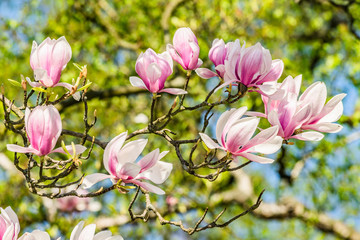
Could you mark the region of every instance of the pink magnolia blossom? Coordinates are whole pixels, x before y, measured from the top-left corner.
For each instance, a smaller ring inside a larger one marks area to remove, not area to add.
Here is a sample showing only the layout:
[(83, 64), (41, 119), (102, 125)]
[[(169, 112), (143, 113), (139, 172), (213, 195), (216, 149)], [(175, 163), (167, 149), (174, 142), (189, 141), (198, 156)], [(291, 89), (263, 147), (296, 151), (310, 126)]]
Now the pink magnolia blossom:
[(1, 213), (0, 214), (0, 239), (3, 240), (16, 240), (18, 236), (20, 230), (20, 226), (17, 215), (16, 214), (11, 208), (12, 207), (7, 207), (5, 210), (1, 208), (0, 209)]
[[(61, 211), (71, 213), (77, 211), (79, 212), (80, 211), (88, 210), (90, 207), (90, 199), (88, 198), (82, 198), (75, 196), (67, 196), (69, 197), (65, 197), (56, 199), (56, 207)], [(87, 194), (88, 192), (82, 189), (78, 189), (77, 192), (81, 194)]]
[(135, 69), (138, 74), (141, 78), (135, 77), (130, 77), (130, 82), (133, 86), (145, 89), (153, 93), (165, 92), (176, 95), (180, 94), (184, 94), (188, 93), (184, 90), (176, 88), (164, 88), (165, 80), (171, 75), (173, 71), (173, 62), (168, 52), (165, 52), (161, 54), (157, 54), (150, 48), (145, 51), (145, 53), (141, 53), (136, 62)]
[(197, 39), (193, 32), (192, 32), (190, 28), (184, 28), (179, 28), (175, 33), (173, 39), (173, 45), (169, 44), (167, 46), (167, 51), (171, 54), (172, 59), (179, 63), (185, 70), (193, 70), (199, 67), (203, 63), (201, 59), (199, 59), (199, 54), (200, 50)]
[(277, 136), (278, 128), (277, 126), (263, 130), (253, 137), (258, 125), (259, 119), (255, 117), (248, 117), (240, 119), (245, 113), (248, 107), (240, 107), (242, 108), (228, 110), (221, 115), (216, 126), (216, 136), (218, 143), (216, 143), (207, 135), (203, 133), (199, 133), (202, 139), (208, 148), (213, 149), (218, 148), (228, 152), (237, 157), (241, 156), (252, 161), (263, 163), (271, 163), (275, 160), (272, 159), (252, 154), (254, 153), (271, 154), (279, 150), (282, 144), (282, 138)]
[(118, 235), (116, 236), (112, 236), (112, 233), (109, 231), (102, 231), (96, 234), (95, 233), (96, 226), (95, 224), (91, 224), (84, 227), (84, 221), (81, 221), (76, 225), (71, 234), (70, 239), (71, 240), (123, 240), (122, 236)]
[[(61, 133), (62, 129), (61, 117), (57, 109), (54, 106), (51, 105), (47, 106), (38, 106), (31, 111), (27, 107), (25, 114), (25, 127), (30, 144), (30, 147), (23, 147), (18, 145), (12, 144), (7, 144), (7, 149), (10, 151), (22, 153), (32, 153), (39, 156), (43, 156), (53, 152), (65, 153), (62, 147), (54, 149), (54, 148)], [(87, 149), (81, 145), (75, 145), (76, 153), (79, 154), (85, 151)], [(73, 149), (71, 145), (67, 145), (66, 148), (70, 154), (73, 154)]]
[[(18, 240), (51, 240), (49, 234), (43, 231), (37, 230), (32, 231), (34, 232), (28, 233), (28, 232), (21, 236)], [(60, 240), (60, 238), (57, 239)]]
[(123, 146), (127, 136), (127, 132), (124, 132), (113, 139), (109, 142), (104, 151), (103, 160), (104, 166), (109, 174), (96, 173), (89, 175), (84, 178), (83, 185), (84, 188), (89, 188), (96, 183), (105, 179), (111, 179), (114, 184), (121, 180), (123, 184), (130, 183), (140, 186), (149, 191), (158, 194), (164, 194), (165, 192), (161, 189), (149, 183), (140, 181), (143, 180), (149, 180), (156, 184), (162, 184), (168, 177), (172, 169), (172, 164), (164, 162), (159, 160), (169, 152), (167, 151), (160, 153), (159, 149), (152, 151), (137, 162), (135, 162), (143, 150), (148, 140), (143, 139), (132, 141)]
[(270, 95), (275, 93), (276, 89), (274, 85), (281, 75), (284, 67), (284, 64), (280, 59), (272, 60), (269, 50), (266, 49), (259, 43), (245, 49), (245, 43), (241, 48), (239, 41), (235, 41), (229, 53), (228, 59), (224, 61), (225, 70), (224, 79), (225, 83), (221, 85), (218, 89), (226, 86), (232, 83), (240, 82), (249, 88), (251, 87), (255, 88), (254, 90), (266, 95)]
[[(278, 135), (282, 137), (286, 140), (293, 138), (308, 141), (320, 141), (324, 136), (321, 132), (333, 133), (342, 130), (342, 125), (331, 123), (336, 121), (341, 117), (343, 110), (342, 100), (347, 94), (339, 94), (329, 100), (325, 105), (327, 94), (325, 83), (320, 82), (316, 82), (306, 89), (298, 100), (302, 78), (301, 74), (297, 77), (293, 78), (289, 75), (277, 88), (285, 92), (285, 96), (280, 99), (274, 99), (270, 97), (262, 96), (265, 107), (265, 114), (254, 113), (250, 113), (250, 115), (262, 116), (267, 118), (271, 125), (279, 127)], [(302, 131), (304, 130), (316, 130), (314, 131)]]
[[(61, 86), (66, 88), (71, 92), (73, 87), (70, 83), (59, 83), (61, 75), (61, 73), (65, 68), (68, 62), (70, 61), (72, 54), (71, 48), (64, 36), (63, 36), (56, 40), (54, 39), (46, 38), (39, 46), (34, 40), (32, 47), (30, 58), (30, 65), (34, 72), (34, 77), (37, 82), (31, 82), (29, 78), (26, 78), (29, 84), (33, 87), (52, 87)], [(79, 99), (80, 96), (79, 93), (75, 93), (73, 98)]]
[(212, 46), (209, 52), (209, 59), (214, 63), (215, 67), (216, 73), (206, 68), (200, 68), (196, 69), (196, 73), (202, 78), (206, 79), (217, 76), (224, 78), (225, 70), (225, 61), (228, 60), (230, 53), (232, 53), (232, 48), (238, 46), (239, 44), (239, 39), (234, 42), (229, 42), (225, 44), (224, 40), (222, 39), (215, 39), (212, 44)]

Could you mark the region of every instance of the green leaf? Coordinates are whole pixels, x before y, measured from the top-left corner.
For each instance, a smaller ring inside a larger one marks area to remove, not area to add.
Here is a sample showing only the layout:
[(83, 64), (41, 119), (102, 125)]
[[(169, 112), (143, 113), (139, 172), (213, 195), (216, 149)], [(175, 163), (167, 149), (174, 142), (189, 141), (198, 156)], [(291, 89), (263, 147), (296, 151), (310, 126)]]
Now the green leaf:
[(34, 87), (32, 88), (34, 91), (43, 92), (48, 92), (46, 90), (40, 87)]
[(86, 89), (89, 88), (92, 83), (93, 82), (88, 82), (86, 85), (78, 89), (78, 91), (81, 91)]
[(20, 82), (16, 81), (17, 80), (8, 79), (9, 82), (14, 86), (18, 87), (22, 87)]
[(83, 67), (76, 63), (73, 63), (74, 66), (81, 71), (83, 70)]

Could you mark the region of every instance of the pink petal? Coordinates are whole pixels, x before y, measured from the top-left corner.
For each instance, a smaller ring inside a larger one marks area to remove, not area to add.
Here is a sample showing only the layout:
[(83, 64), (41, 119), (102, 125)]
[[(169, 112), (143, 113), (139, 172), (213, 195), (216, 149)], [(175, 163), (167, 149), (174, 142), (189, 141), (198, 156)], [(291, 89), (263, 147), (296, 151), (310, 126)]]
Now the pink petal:
[(166, 51), (158, 55), (160, 56), (160, 57), (166, 60), (168, 64), (171, 68), (171, 72), (170, 74), (171, 76), (173, 65), (173, 60), (170, 54), (168, 54), (170, 53)]
[(123, 145), (125, 141), (127, 136), (127, 132), (125, 132), (120, 134), (111, 140), (107, 145), (104, 151), (103, 158), (103, 163), (106, 170), (113, 175), (116, 175), (116, 168), (118, 164), (118, 162), (117, 155)]
[(253, 79), (255, 75), (260, 69), (261, 66), (263, 62), (263, 52), (261, 44), (258, 43), (254, 46), (252, 46), (248, 48), (246, 48), (240, 64), (240, 74), (241, 72), (240, 78), (242, 83), (247, 86), (249, 84), (250, 84)]
[(7, 145), (7, 150), (9, 151), (21, 153), (32, 153), (36, 155), (40, 155), (40, 152), (35, 149), (31, 147), (23, 147), (18, 145), (12, 144), (7, 144), (6, 147)]
[(26, 80), (28, 84), (32, 87), (42, 87), (43, 85), (39, 82), (33, 82), (29, 79), (31, 78), (26, 77)]
[(166, 88), (159, 91), (160, 92), (164, 92), (175, 95), (183, 95), (188, 93), (188, 92), (182, 89), (178, 88)]
[(207, 135), (203, 133), (199, 133), (200, 136), (203, 141), (207, 147), (211, 149), (220, 148), (220, 146), (216, 143)]
[(147, 67), (146, 71), (146, 75), (149, 80), (149, 88), (151, 92), (157, 92), (160, 90), (159, 87), (158, 82), (157, 82), (161, 76), (162, 73), (160, 68), (157, 63), (152, 63)]
[(225, 134), (222, 135), (222, 140), (225, 141), (226, 146), (223, 146), (228, 150), (232, 152), (236, 152), (240, 149), (239, 148), (243, 146), (247, 143), (254, 133), (257, 127), (260, 120), (258, 118), (254, 117), (248, 117), (237, 121), (231, 128), (227, 131), (224, 132), (227, 133), (226, 139), (224, 138)]
[(284, 137), (285, 137), (284, 135), (284, 131), (282, 127), (278, 118), (278, 115), (276, 111), (274, 110), (269, 113), (267, 118), (269, 122), (272, 126), (277, 126), (279, 127), (278, 134), (279, 136)]
[(176, 51), (174, 47), (170, 44), (167, 45), (167, 50), (172, 58), (174, 60), (180, 64), (185, 70), (186, 68), (182, 59)]
[(151, 152), (143, 157), (137, 164), (141, 167), (141, 172), (142, 172), (154, 166), (158, 160), (160, 151), (158, 150), (160, 149), (156, 149)]
[[(228, 114), (222, 114), (219, 119), (217, 125), (216, 132), (217, 140), (221, 143), (222, 143), (224, 147), (224, 133), (227, 134), (231, 126), (244, 115), (247, 110), (247, 107), (242, 107), (238, 109), (231, 109)], [(218, 140), (221, 139), (220, 141)]]
[[(76, 154), (80, 154), (84, 152), (87, 148), (86, 147), (79, 144), (75, 144), (75, 148)], [(64, 148), (60, 147), (55, 149), (54, 150), (50, 152), (53, 153), (62, 153), (66, 154), (66, 152), (62, 149)], [(74, 154), (73, 151), (72, 145), (69, 145), (65, 146), (65, 147), (70, 154)]]
[(204, 78), (202, 79), (207, 79), (217, 76), (217, 74), (206, 68), (197, 68), (195, 71), (199, 77)]
[(257, 162), (263, 164), (268, 164), (274, 162), (274, 160), (269, 158), (259, 156), (249, 153), (242, 153), (238, 155), (241, 156), (251, 161)]
[[(55, 85), (53, 86), (55, 87), (59, 86), (64, 87), (70, 91), (68, 92), (72, 92), (74, 87), (74, 86), (68, 83), (60, 82), (62, 83), (58, 83)], [(76, 92), (71, 96), (77, 101), (81, 100), (80, 99), (80, 92)]]
[(244, 115), (248, 116), (261, 117), (266, 118), (267, 116), (266, 114), (258, 112), (251, 111), (247, 111)]
[(99, 173), (96, 173), (85, 176), (85, 177), (81, 186), (86, 189), (90, 188), (91, 187), (95, 184), (106, 179), (112, 178), (112, 176), (107, 174)]
[(272, 60), (272, 64), (271, 69), (265, 76), (260, 78), (260, 80), (255, 83), (259, 85), (266, 82), (274, 81), (276, 81), (279, 79), (282, 74), (284, 68), (284, 64), (282, 60), (278, 59), (274, 60)]
[(315, 82), (315, 83), (308, 87), (300, 97), (299, 100), (300, 105), (303, 106), (307, 104), (311, 104), (312, 108), (312, 114), (314, 115), (318, 115), (321, 111), (323, 108), (326, 101), (327, 92), (325, 84), (321, 82)]
[(279, 127), (278, 126), (274, 126), (264, 130), (259, 133), (254, 137), (241, 149), (242, 151), (251, 152), (257, 152), (265, 154), (270, 154), (276, 152), (281, 147), (282, 143), (282, 138), (280, 137), (276, 137), (278, 132)]
[[(135, 178), (140, 172), (141, 171), (141, 167), (139, 165), (132, 162), (126, 162), (125, 165), (124, 163), (120, 169), (117, 169), (118, 175), (119, 176)], [(126, 177), (125, 180), (127, 179)]]

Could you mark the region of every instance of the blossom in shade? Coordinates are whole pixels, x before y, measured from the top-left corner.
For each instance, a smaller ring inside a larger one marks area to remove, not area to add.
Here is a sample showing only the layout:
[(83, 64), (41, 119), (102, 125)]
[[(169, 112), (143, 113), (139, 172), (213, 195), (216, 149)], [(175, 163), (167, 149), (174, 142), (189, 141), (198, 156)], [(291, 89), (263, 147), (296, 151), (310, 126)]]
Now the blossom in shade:
[(200, 50), (197, 39), (193, 32), (192, 32), (190, 28), (184, 28), (179, 28), (175, 33), (173, 39), (173, 45), (169, 44), (167, 46), (167, 51), (171, 54), (172, 59), (179, 63), (185, 70), (193, 70), (199, 67), (203, 63), (201, 59), (199, 59), (199, 54)]
[[(25, 112), (25, 127), (30, 144), (28, 147), (23, 147), (18, 145), (12, 144), (7, 144), (7, 149), (10, 151), (22, 153), (32, 153), (39, 156), (43, 156), (53, 152), (65, 153), (64, 149), (61, 147), (54, 149), (54, 148), (61, 133), (62, 129), (61, 117), (57, 109), (51, 105), (46, 106), (38, 106), (31, 111), (27, 108)], [(77, 154), (83, 153), (86, 149), (83, 145), (75, 145), (75, 149)], [(69, 144), (66, 148), (70, 154), (73, 154), (73, 147)]]
[[(325, 104), (327, 96), (327, 92), (325, 84), (321, 82), (316, 82), (307, 88), (302, 95), (298, 99), (302, 78), (301, 74), (293, 79), (290, 75), (278, 87), (279, 91), (283, 91), (285, 94), (283, 98), (279, 99), (274, 99), (270, 97), (262, 96), (265, 107), (265, 114), (259, 113), (248, 113), (251, 115), (266, 117), (271, 125), (279, 127), (278, 135), (287, 140), (291, 138), (308, 141), (319, 141), (325, 136), (319, 132), (335, 133), (341, 130), (342, 126), (333, 122), (337, 121), (341, 117), (343, 110), (342, 100), (347, 94), (338, 94), (331, 99)], [(313, 131), (303, 131), (305, 130), (315, 130)]]
[(217, 76), (224, 78), (225, 70), (225, 61), (229, 59), (229, 54), (232, 53), (232, 48), (238, 46), (239, 44), (239, 39), (234, 42), (229, 42), (225, 44), (224, 40), (222, 39), (215, 39), (212, 44), (212, 46), (210, 50), (209, 51), (209, 59), (214, 63), (215, 67), (216, 73), (206, 68), (200, 68), (196, 69), (196, 73), (202, 78), (206, 79)]
[(159, 55), (150, 48), (145, 51), (145, 53), (141, 53), (136, 62), (135, 69), (138, 74), (140, 78), (134, 76), (130, 77), (130, 82), (133, 86), (145, 89), (153, 93), (167, 92), (168, 93), (177, 95), (180, 94), (184, 94), (188, 93), (184, 90), (176, 88), (164, 88), (165, 80), (171, 75), (173, 71), (173, 62), (168, 52), (165, 52)]
[(8, 207), (5, 209), (0, 208), (1, 213), (0, 214), (0, 239), (3, 240), (16, 240), (18, 236), (20, 230), (20, 226), (18, 218), (16, 214), (11, 208), (12, 207)]
[(278, 126), (271, 127), (261, 131), (256, 136), (252, 137), (257, 128), (259, 122), (259, 118), (253, 117), (247, 117), (240, 119), (245, 113), (248, 107), (240, 107), (242, 108), (228, 110), (221, 115), (216, 126), (216, 136), (218, 143), (214, 142), (209, 136), (203, 133), (200, 133), (201, 138), (209, 149), (214, 149), (218, 148), (230, 153), (234, 156), (237, 157), (241, 156), (249, 160), (261, 163), (271, 163), (275, 160), (257, 155), (253, 153), (272, 154), (279, 150), (282, 144), (282, 137), (277, 136)]
[(84, 221), (81, 221), (76, 225), (71, 234), (70, 239), (71, 240), (123, 240), (122, 236), (118, 235), (112, 237), (112, 233), (109, 231), (102, 231), (96, 234), (95, 235), (96, 226), (95, 224), (91, 224), (84, 227)]
[[(31, 82), (29, 78), (26, 78), (29, 84), (33, 87), (40, 87), (42, 86), (47, 88), (52, 87), (61, 86), (66, 88), (71, 92), (73, 87), (70, 83), (59, 83), (61, 75), (61, 73), (65, 68), (67, 64), (70, 60), (72, 55), (72, 51), (70, 46), (65, 37), (63, 36), (56, 40), (54, 39), (46, 38), (39, 46), (34, 40), (33, 43), (30, 58), (30, 65), (34, 72), (34, 77), (37, 82)], [(80, 95), (79, 93), (75, 93), (73, 98), (79, 99)]]
[(266, 49), (259, 43), (245, 49), (245, 43), (241, 48), (239, 41), (235, 41), (228, 53), (228, 59), (225, 60), (224, 64), (225, 68), (224, 79), (224, 83), (217, 89), (219, 89), (233, 83), (235, 84), (239, 82), (250, 88), (254, 88), (253, 90), (266, 95), (273, 95), (276, 91), (275, 84), (283, 72), (284, 64), (280, 59), (272, 60), (269, 50)]
[(137, 159), (143, 150), (148, 140), (143, 139), (132, 141), (124, 145), (127, 135), (127, 131), (119, 135), (110, 141), (106, 147), (104, 152), (103, 159), (104, 166), (109, 174), (96, 173), (89, 175), (84, 178), (83, 185), (84, 188), (89, 188), (96, 183), (105, 179), (111, 179), (114, 184), (120, 181), (122, 184), (131, 183), (139, 186), (150, 192), (158, 194), (164, 194), (165, 192), (156, 186), (147, 182), (143, 182), (142, 180), (149, 180), (156, 184), (162, 184), (168, 177), (172, 169), (172, 164), (160, 161), (169, 151), (162, 152), (160, 153), (159, 149), (154, 150), (136, 162)]
[[(51, 240), (49, 234), (43, 231), (37, 230), (32, 231), (34, 232), (28, 233), (28, 232), (21, 236), (18, 240)], [(60, 238), (56, 239), (59, 240), (60, 240)]]

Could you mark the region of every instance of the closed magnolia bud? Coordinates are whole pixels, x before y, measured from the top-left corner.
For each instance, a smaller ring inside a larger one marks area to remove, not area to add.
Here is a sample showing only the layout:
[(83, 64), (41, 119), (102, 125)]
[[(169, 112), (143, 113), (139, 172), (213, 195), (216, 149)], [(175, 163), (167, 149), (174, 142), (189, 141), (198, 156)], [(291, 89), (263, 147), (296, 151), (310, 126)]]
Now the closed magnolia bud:
[(169, 44), (167, 46), (167, 51), (171, 54), (172, 59), (179, 63), (185, 70), (193, 70), (197, 68), (202, 64), (202, 60), (198, 58), (200, 50), (197, 39), (193, 32), (192, 32), (190, 28), (179, 28), (175, 33), (173, 40), (173, 45)]
[(165, 52), (161, 54), (158, 54), (150, 48), (145, 51), (145, 53), (141, 53), (136, 62), (135, 69), (138, 74), (141, 78), (135, 77), (130, 77), (130, 81), (133, 86), (142, 88), (146, 89), (152, 93), (156, 93), (165, 92), (176, 95), (181, 94), (186, 94), (187, 92), (181, 89), (175, 88), (164, 88), (165, 80), (171, 75), (173, 71), (173, 62), (168, 52)]

